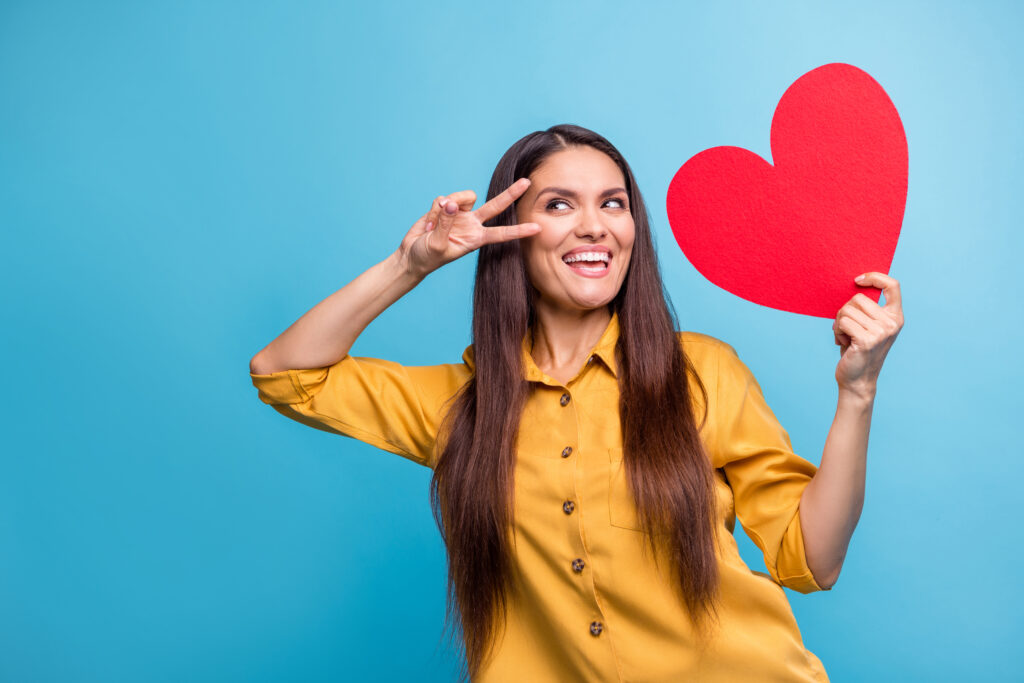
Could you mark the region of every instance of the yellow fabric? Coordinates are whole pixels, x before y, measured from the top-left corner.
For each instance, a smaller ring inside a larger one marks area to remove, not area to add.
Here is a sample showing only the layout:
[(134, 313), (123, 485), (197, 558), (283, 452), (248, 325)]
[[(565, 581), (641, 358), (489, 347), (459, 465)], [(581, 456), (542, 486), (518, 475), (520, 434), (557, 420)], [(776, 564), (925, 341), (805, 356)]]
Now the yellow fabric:
[[(722, 583), (721, 627), (710, 646), (700, 653), (667, 562), (656, 563), (644, 547), (636, 511), (623, 470), (614, 348), (620, 331), (616, 314), (578, 374), (564, 386), (541, 371), (531, 357), (529, 336), (523, 340), (524, 364), (532, 389), (521, 423), (515, 477), (515, 589), (505, 630), (477, 682), (635, 681), (640, 682), (828, 681), (821, 661), (805, 647), (782, 585), (803, 593), (820, 590), (806, 562), (798, 508), (800, 495), (818, 468), (793, 452), (788, 435), (771, 412), (755, 379), (730, 345), (702, 333), (677, 333), (708, 391), (710, 412), (701, 433), (715, 469), (723, 541), (718, 548)], [(329, 368), (285, 371), (251, 377), (262, 401), (302, 424), (352, 437), (431, 468), (436, 462), (435, 437), (447, 400), (474, 372), (472, 345), (459, 363), (410, 368), (387, 360), (347, 356)], [(764, 555), (768, 573), (751, 571), (740, 557), (733, 532), (737, 517)], [(601, 623), (600, 633), (592, 634), (592, 621)], [(583, 560), (582, 572), (573, 570), (576, 559)], [(562, 505), (573, 501), (570, 513)]]

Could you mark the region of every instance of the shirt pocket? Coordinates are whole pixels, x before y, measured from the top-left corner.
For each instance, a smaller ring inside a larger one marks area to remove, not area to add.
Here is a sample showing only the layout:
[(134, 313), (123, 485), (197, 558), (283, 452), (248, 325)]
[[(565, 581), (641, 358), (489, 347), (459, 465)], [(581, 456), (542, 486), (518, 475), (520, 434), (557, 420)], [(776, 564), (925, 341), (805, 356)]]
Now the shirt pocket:
[(610, 524), (616, 527), (638, 531), (642, 531), (636, 506), (628, 481), (623, 459), (623, 448), (609, 448), (609, 491), (608, 496)]
[[(609, 448), (609, 490), (608, 494), (609, 510), (609, 521), (612, 526), (639, 531), (643, 531), (634, 499), (629, 485), (624, 463), (622, 448)], [(720, 470), (716, 470), (715, 482), (716, 502), (719, 523), (723, 524), (729, 535), (733, 533), (735, 525), (735, 511), (732, 491)]]

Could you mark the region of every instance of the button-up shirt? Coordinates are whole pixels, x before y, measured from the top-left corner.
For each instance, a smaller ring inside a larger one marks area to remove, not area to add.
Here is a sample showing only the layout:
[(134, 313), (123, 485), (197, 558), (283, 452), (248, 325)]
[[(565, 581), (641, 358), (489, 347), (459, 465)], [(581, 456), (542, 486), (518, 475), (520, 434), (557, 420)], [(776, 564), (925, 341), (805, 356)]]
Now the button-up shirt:
[[(783, 586), (802, 593), (823, 590), (807, 565), (798, 510), (801, 493), (818, 469), (793, 452), (790, 439), (771, 411), (754, 376), (729, 345), (704, 333), (678, 332), (678, 339), (708, 391), (707, 419), (700, 432), (714, 471), (720, 529), (718, 548), (722, 600), (718, 628), (709, 646), (700, 649), (668, 561), (655, 561), (648, 551), (624, 470), (615, 348), (620, 331), (616, 313), (577, 374), (564, 385), (545, 374), (531, 357), (531, 334), (522, 341), (523, 363), (531, 389), (520, 424), (514, 479), (514, 583), (507, 621), (494, 650), (476, 680), (484, 682), (529, 681), (533, 683), (577, 681), (657, 682), (828, 681), (822, 662), (805, 647)], [(474, 374), (473, 345), (468, 346), (460, 363), (407, 367), (392, 361), (348, 355), (330, 367), (251, 375), (261, 400), (289, 418), (319, 429), (351, 437), (433, 469), (438, 459), (436, 438), (446, 402)], [(767, 572), (752, 571), (742, 560), (733, 534), (737, 518), (764, 556)], [(697, 386), (692, 384), (698, 425), (704, 409)]]

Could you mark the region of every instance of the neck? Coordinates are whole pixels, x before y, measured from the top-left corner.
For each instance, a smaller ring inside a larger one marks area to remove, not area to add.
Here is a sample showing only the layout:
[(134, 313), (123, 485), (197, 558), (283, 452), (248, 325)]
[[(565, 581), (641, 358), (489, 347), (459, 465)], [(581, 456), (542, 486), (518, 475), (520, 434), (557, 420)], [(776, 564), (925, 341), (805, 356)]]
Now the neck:
[(544, 306), (537, 302), (535, 323), (533, 329), (533, 342), (532, 355), (539, 368), (546, 371), (552, 368), (564, 368), (578, 366), (603, 334), (611, 319), (611, 312), (608, 306), (603, 306), (590, 310), (578, 310), (556, 309)]

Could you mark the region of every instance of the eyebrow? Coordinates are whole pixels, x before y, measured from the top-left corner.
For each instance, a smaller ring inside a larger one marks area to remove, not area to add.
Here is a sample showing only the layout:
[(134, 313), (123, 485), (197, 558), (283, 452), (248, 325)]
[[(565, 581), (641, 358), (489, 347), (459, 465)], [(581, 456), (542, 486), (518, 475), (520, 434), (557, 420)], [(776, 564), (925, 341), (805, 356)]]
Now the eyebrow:
[[(569, 189), (556, 187), (548, 187), (538, 193), (538, 199), (545, 194), (551, 193), (568, 196), (572, 198), (576, 199), (580, 196), (574, 191)], [(618, 187), (605, 190), (598, 196), (601, 198), (620, 193), (626, 193), (625, 188)]]

